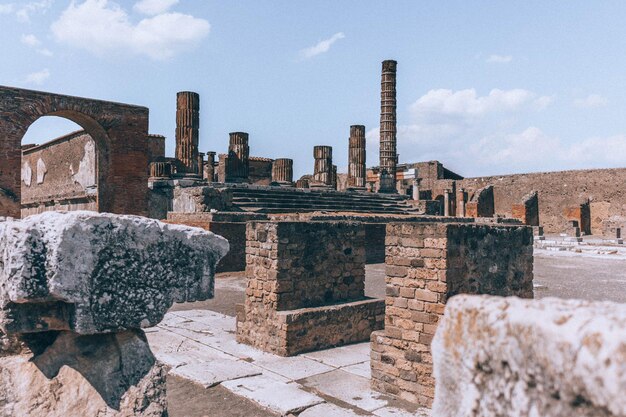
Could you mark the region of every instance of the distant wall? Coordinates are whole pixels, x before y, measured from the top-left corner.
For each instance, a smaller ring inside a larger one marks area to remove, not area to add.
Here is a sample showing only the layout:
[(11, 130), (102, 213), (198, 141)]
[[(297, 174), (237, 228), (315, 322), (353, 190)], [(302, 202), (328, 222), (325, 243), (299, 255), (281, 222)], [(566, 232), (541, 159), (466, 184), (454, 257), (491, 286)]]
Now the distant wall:
[(512, 217), (512, 205), (521, 203), (525, 195), (534, 190), (538, 191), (540, 223), (548, 233), (556, 233), (565, 229), (567, 219), (563, 211), (569, 207), (579, 206), (590, 199), (591, 232), (595, 235), (602, 234), (611, 234), (615, 227), (626, 228), (626, 168), (612, 169), (582, 170), (510, 175), (474, 178), (468, 178), (458, 181), (457, 188), (475, 189), (491, 184), (494, 188), (495, 210), (497, 215)]
[(23, 151), (21, 172), (22, 216), (53, 210), (98, 210), (97, 201), (97, 163), (95, 142), (91, 136), (83, 131), (79, 131), (59, 138), (42, 145), (30, 147)]

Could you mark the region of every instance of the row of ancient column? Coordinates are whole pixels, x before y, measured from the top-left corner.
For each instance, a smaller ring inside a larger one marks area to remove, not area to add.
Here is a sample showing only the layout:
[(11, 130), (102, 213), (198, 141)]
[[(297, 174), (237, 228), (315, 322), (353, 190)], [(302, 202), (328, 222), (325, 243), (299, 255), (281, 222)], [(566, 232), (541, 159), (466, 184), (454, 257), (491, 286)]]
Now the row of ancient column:
[[(207, 162), (204, 161), (204, 153), (199, 152), (199, 111), (200, 101), (199, 94), (192, 92), (178, 92), (177, 97), (176, 122), (176, 158), (179, 162), (177, 173), (193, 177), (201, 177), (212, 181), (215, 176), (215, 152), (206, 152)], [(225, 181), (234, 183), (247, 182), (249, 177), (249, 135), (245, 132), (231, 132), (229, 136), (229, 145), (228, 154), (225, 160)], [(293, 159), (281, 158), (274, 161), (272, 168), (272, 181), (282, 185), (288, 185), (293, 183)], [(165, 176), (167, 168), (154, 165), (153, 169), (155, 176)]]
[[(212, 180), (214, 176), (215, 152), (207, 153), (209, 163), (204, 164), (204, 154), (198, 151), (199, 125), (199, 94), (192, 92), (178, 92), (177, 97), (176, 126), (176, 157), (180, 162), (179, 171), (185, 175), (202, 177)], [(397, 130), (396, 125), (396, 61), (387, 60), (382, 63), (381, 95), (379, 192), (388, 193), (396, 193), (397, 150), (396, 141)], [(247, 182), (249, 177), (249, 138), (246, 132), (231, 132), (228, 153), (224, 161), (225, 177), (226, 182)], [(348, 189), (364, 190), (366, 183), (366, 151), (365, 128), (362, 124), (350, 126), (348, 177)], [(332, 162), (332, 148), (328, 146), (314, 146), (315, 160), (313, 182), (316, 186), (337, 188), (336, 166)], [(272, 166), (272, 180), (280, 184), (293, 184), (293, 161), (289, 159), (277, 159)]]

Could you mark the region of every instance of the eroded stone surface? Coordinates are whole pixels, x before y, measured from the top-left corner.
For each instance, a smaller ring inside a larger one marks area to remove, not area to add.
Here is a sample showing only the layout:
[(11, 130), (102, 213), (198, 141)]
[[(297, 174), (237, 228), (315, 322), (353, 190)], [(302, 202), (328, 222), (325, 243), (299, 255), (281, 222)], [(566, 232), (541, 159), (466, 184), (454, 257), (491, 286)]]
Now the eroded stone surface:
[(540, 416), (601, 417), (626, 415), (626, 328), (626, 305), (549, 298), (536, 301), (496, 297), (459, 295), (450, 300), (432, 345), (435, 377), (437, 381), (433, 416), (442, 417)]
[(122, 216), (89, 212), (48, 212), (21, 220), (7, 220), (0, 223), (0, 304), (1, 312), (0, 329), (7, 334), (26, 333), (54, 330), (69, 330), (82, 334), (91, 334), (151, 326), (158, 323), (173, 302), (204, 300), (213, 296), (213, 277), (216, 263), (228, 252), (228, 241), (205, 230), (185, 226), (164, 224), (158, 221), (136, 216)]
[(104, 335), (80, 335), (70, 332), (60, 332), (41, 354), (20, 354), (0, 358), (0, 416), (29, 416), (33, 417), (70, 416), (127, 417), (133, 416), (160, 417), (167, 416), (166, 393), (166, 370), (156, 362), (141, 330), (134, 330)]

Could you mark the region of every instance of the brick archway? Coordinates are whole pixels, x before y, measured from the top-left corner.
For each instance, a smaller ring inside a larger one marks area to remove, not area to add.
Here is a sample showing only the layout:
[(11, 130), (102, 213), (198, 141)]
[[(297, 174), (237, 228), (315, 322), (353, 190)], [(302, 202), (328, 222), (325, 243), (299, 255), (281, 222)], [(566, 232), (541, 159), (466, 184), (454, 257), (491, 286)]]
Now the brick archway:
[(147, 152), (148, 130), (148, 109), (144, 107), (0, 86), (0, 216), (20, 217), (21, 199), (21, 141), (30, 125), (42, 116), (56, 116), (66, 118), (80, 125), (95, 141), (98, 160), (98, 211), (125, 214), (147, 215), (147, 186), (149, 162)]

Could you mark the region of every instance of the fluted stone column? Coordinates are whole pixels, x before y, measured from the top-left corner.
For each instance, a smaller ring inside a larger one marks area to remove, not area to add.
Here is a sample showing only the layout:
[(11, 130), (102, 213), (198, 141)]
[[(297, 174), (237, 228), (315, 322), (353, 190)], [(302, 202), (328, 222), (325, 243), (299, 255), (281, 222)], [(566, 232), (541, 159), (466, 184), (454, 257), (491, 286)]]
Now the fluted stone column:
[(176, 124), (176, 157), (183, 165), (184, 174), (197, 176), (200, 171), (198, 167), (198, 152), (199, 130), (199, 94), (192, 92), (178, 92), (177, 97)]
[(349, 147), (348, 176), (347, 185), (349, 189), (365, 190), (366, 174), (366, 149), (365, 126), (361, 125), (354, 125), (350, 127)]
[(204, 179), (205, 179), (209, 182), (214, 182), (215, 174), (215, 158), (216, 152), (210, 151), (206, 153), (207, 157), (207, 161), (205, 165), (204, 166)]
[(379, 192), (384, 193), (396, 193), (397, 148), (396, 139), (397, 132), (396, 121), (396, 76), (397, 62), (392, 60), (387, 60), (382, 62), (381, 95), (380, 139), (380, 177)]
[(248, 133), (242, 132), (233, 132), (229, 134), (230, 136), (228, 162), (226, 166), (226, 182), (248, 182), (249, 172), (249, 138)]
[(314, 182), (320, 185), (331, 186), (332, 182), (332, 146), (314, 146), (314, 155), (315, 161), (313, 178)]
[(446, 190), (448, 189), (444, 190), (444, 210), (443, 215), (446, 216), (450, 216), (450, 190)]
[(293, 186), (293, 160), (286, 158), (281, 158), (274, 160), (272, 166), (272, 181), (281, 185), (289, 186)]

